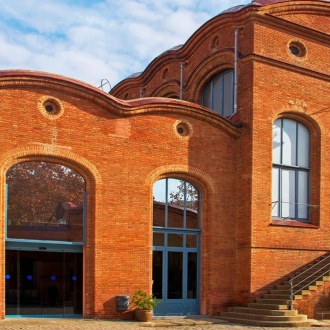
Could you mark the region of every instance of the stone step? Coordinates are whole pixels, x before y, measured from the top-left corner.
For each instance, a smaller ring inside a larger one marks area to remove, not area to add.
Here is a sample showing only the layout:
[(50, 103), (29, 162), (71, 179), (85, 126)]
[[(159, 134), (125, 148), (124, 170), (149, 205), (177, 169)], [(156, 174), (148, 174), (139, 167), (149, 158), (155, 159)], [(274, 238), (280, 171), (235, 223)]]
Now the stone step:
[(294, 316), (298, 315), (298, 311), (296, 310), (273, 310), (256, 308), (242, 307), (229, 307), (228, 310), (229, 312), (246, 313), (263, 315), (280, 316)]
[(261, 297), (263, 298), (256, 299), (256, 302), (262, 304), (273, 304), (284, 305), (288, 305), (290, 303), (290, 299), (268, 299)]
[(278, 322), (289, 321), (306, 321), (307, 319), (307, 315), (284, 316), (263, 315), (257, 314), (242, 313), (232, 312), (223, 312), (222, 311), (221, 316), (233, 318), (258, 320), (259, 321), (274, 321)]
[[(298, 291), (299, 289), (303, 290), (301, 289), (307, 290), (314, 291), (318, 288), (317, 287), (316, 285), (310, 285), (305, 288), (303, 285), (300, 285), (295, 288), (295, 291)], [(281, 285), (277, 285), (277, 287), (276, 288), (280, 290), (290, 290), (290, 285), (282, 284)]]
[[(278, 285), (253, 303), (249, 303), (247, 307), (232, 307), (228, 308), (228, 312), (222, 312), (220, 318), (227, 321), (242, 324), (266, 327), (311, 327), (317, 320), (309, 320), (306, 315), (299, 314), (297, 310), (289, 310), (291, 303), (290, 299), (291, 291), (290, 277), (285, 277), (285, 281)], [(309, 269), (294, 278), (293, 284), (297, 285), (293, 288), (294, 296), (294, 300), (298, 300), (316, 290), (326, 282), (330, 281), (330, 268), (325, 273), (325, 269), (321, 269), (324, 265), (318, 265), (312, 269)], [(327, 261), (330, 262), (330, 257)]]
[(290, 297), (290, 289), (281, 290), (277, 289), (272, 289), (268, 292), (270, 292), (270, 294), (274, 294), (285, 295), (289, 295)]
[(269, 321), (257, 320), (242, 318), (237, 318), (225, 317), (219, 316), (221, 317), (217, 317), (217, 318), (229, 321), (229, 322), (241, 324), (258, 326), (267, 327), (309, 327), (313, 325), (317, 321), (313, 320), (297, 321)]
[(262, 298), (267, 299), (283, 299), (285, 300), (290, 299), (290, 292), (289, 292), (285, 294), (281, 294), (277, 292), (275, 293), (267, 293), (262, 296)]
[(276, 310), (286, 310), (288, 309), (288, 305), (271, 304), (257, 303), (250, 303), (249, 302), (248, 307), (254, 308)]

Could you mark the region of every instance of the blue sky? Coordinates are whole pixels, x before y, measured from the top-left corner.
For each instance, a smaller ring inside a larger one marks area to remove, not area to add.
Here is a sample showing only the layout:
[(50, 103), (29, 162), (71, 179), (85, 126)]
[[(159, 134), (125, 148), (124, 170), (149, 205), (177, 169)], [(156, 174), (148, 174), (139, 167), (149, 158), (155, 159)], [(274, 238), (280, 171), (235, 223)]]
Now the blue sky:
[(237, 5), (250, 3), (251, 0), (103, 0), (96, 1), (91, 0), (0, 0), (0, 70), (21, 69), (43, 71), (59, 74), (80, 80), (96, 86), (100, 85), (102, 79), (107, 79), (113, 86), (126, 77), (136, 72), (143, 71), (148, 64), (157, 56), (163, 52), (186, 41), (203, 23), (227, 9)]

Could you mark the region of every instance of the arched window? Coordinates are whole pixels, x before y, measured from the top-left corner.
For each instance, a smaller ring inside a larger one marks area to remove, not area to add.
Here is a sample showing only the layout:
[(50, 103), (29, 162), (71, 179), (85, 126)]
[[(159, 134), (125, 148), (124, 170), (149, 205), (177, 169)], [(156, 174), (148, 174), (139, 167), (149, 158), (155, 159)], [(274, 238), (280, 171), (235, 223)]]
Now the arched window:
[(202, 101), (202, 105), (206, 107), (215, 111), (221, 115), (227, 117), (233, 114), (234, 108), (233, 102), (234, 102), (234, 70), (227, 70), (218, 75), (211, 80), (206, 87), (203, 93)]
[(7, 171), (6, 175), (7, 187), (7, 214), (6, 241), (16, 242), (40, 240), (56, 242), (69, 242), (80, 243), (84, 242), (85, 230), (84, 226), (85, 210), (85, 180), (81, 175), (72, 169), (61, 164), (38, 161), (26, 161), (14, 165)]
[(200, 226), (199, 221), (199, 193), (196, 187), (187, 181), (170, 178), (166, 178), (156, 182), (154, 186), (154, 212), (153, 227), (166, 227), (188, 229), (199, 229)]
[(275, 121), (273, 125), (273, 176), (272, 181), (273, 209), (272, 213), (273, 217), (292, 219), (303, 221), (308, 221), (309, 207), (309, 179), (310, 137), (309, 132), (305, 126), (294, 120), (284, 118), (280, 118)]

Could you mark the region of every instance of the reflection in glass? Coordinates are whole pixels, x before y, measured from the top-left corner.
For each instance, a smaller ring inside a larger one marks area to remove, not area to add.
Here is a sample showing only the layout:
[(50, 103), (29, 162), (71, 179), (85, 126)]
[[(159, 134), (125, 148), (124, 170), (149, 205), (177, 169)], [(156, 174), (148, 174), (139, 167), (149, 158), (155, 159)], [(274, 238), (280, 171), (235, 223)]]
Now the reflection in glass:
[(82, 314), (82, 283), (81, 276), (76, 278), (76, 282), (71, 280), (72, 274), (82, 274), (82, 254), (58, 252), (22, 251), (6, 250), (6, 270), (12, 274), (11, 278), (6, 283), (6, 291), (5, 295), (6, 307), (6, 315), (58, 315), (63, 316), (71, 314)]
[(183, 247), (183, 235), (181, 234), (168, 234), (168, 243), (167, 245), (171, 247)]
[(188, 255), (188, 273), (187, 290), (188, 294), (187, 298), (190, 299), (196, 299), (197, 297), (197, 253), (193, 252), (189, 252)]
[(163, 179), (158, 181), (154, 184), (153, 191), (153, 226), (164, 227), (165, 227), (165, 221), (166, 217), (165, 212), (165, 206), (167, 202), (166, 199), (166, 192), (167, 180)]
[(197, 235), (186, 235), (186, 247), (193, 248), (197, 248)]
[(217, 112), (218, 113), (223, 116), (230, 116), (233, 112), (233, 102), (234, 80), (234, 70), (228, 70), (221, 73), (212, 79), (208, 84), (204, 90), (203, 95), (202, 101), (202, 105)]
[(286, 118), (278, 118), (273, 125), (273, 164), (272, 187), (272, 216), (288, 219), (295, 219), (308, 220), (309, 212), (309, 178), (310, 138), (308, 129), (300, 123), (294, 120)]
[(155, 233), (154, 231), (153, 236), (153, 246), (164, 246), (165, 243), (164, 238), (164, 234), (162, 233)]
[(152, 292), (158, 300), (159, 299), (163, 299), (162, 294), (163, 288), (162, 290), (163, 272), (163, 252), (161, 251), (153, 251), (153, 283)]
[(189, 229), (199, 229), (199, 193), (196, 187), (187, 181), (170, 178), (157, 181), (154, 186), (153, 226)]
[(85, 188), (85, 182), (82, 176), (73, 170), (69, 168), (59, 164), (43, 162), (23, 162), (14, 165), (7, 171), (6, 178), (8, 189), (7, 218), (7, 237), (11, 238), (41, 240), (49, 240), (79, 242), (83, 242), (83, 195)]
[(183, 257), (183, 253), (181, 252), (168, 252), (168, 272), (167, 276), (168, 284), (168, 293), (167, 298), (170, 299), (182, 299), (183, 295), (183, 289), (182, 285), (183, 281), (182, 263)]

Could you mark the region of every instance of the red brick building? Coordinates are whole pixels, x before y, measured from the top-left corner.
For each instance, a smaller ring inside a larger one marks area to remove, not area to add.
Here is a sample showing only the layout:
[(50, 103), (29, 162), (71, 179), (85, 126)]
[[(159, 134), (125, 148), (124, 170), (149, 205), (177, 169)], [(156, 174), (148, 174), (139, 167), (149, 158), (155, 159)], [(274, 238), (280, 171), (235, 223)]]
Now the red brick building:
[[(329, 251), (330, 210), (330, 160), (327, 154), (330, 138), (326, 128), (330, 120), (330, 71), (329, 60), (330, 30), (330, 2), (318, 0), (258, 0), (247, 5), (231, 8), (207, 22), (183, 45), (173, 48), (153, 60), (143, 73), (134, 75), (115, 86), (109, 95), (86, 84), (55, 75), (26, 71), (1, 71), (0, 76), (0, 133), (4, 139), (0, 147), (1, 189), (1, 240), (0, 261), (5, 267), (0, 267), (0, 315), (25, 314), (81, 314), (85, 317), (131, 318), (131, 311), (118, 310), (116, 303), (117, 296), (132, 296), (135, 290), (141, 288), (154, 293), (162, 302), (154, 311), (155, 315), (219, 314), (229, 306), (244, 305), (262, 295), (286, 277)], [(7, 172), (14, 164), (31, 161), (61, 164), (79, 173), (85, 181), (84, 216), (78, 227), (84, 226), (84, 234), (72, 241), (13, 238), (7, 232), (8, 206), (5, 185)], [(318, 297), (304, 298), (299, 310), (314, 318)]]

